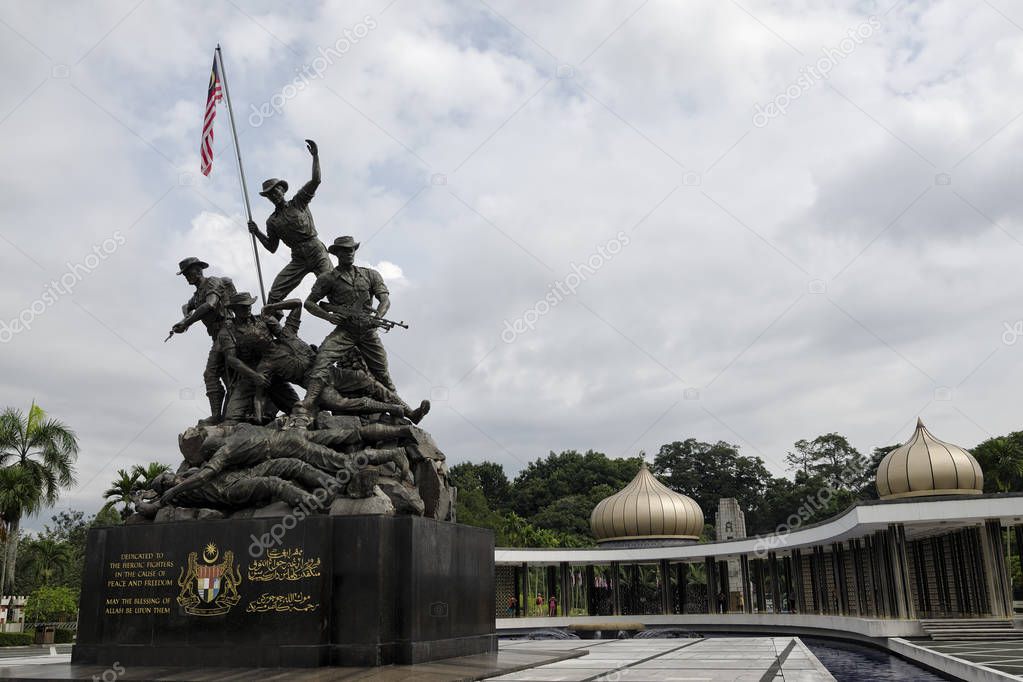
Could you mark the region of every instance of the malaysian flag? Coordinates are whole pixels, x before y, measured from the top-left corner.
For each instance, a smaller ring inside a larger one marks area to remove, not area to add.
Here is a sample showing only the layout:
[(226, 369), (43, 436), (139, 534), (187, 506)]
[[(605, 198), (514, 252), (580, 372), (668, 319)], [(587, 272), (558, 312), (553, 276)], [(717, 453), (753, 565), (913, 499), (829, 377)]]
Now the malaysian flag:
[(204, 176), (208, 176), (212, 169), (213, 151), (213, 125), (216, 114), (216, 105), (223, 97), (222, 83), (218, 65), (218, 61), (215, 54), (209, 83), (208, 94), (202, 131), (201, 146), (201, 171)]

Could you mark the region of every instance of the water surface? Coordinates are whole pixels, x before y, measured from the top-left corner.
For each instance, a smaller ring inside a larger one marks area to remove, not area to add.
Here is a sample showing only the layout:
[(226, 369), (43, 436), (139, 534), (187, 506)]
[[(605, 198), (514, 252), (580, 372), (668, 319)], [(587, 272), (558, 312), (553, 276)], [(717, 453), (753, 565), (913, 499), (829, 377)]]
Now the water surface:
[(839, 682), (882, 681), (921, 682), (940, 681), (946, 679), (896, 656), (880, 650), (850, 642), (832, 640), (801, 636), (800, 638), (835, 678)]

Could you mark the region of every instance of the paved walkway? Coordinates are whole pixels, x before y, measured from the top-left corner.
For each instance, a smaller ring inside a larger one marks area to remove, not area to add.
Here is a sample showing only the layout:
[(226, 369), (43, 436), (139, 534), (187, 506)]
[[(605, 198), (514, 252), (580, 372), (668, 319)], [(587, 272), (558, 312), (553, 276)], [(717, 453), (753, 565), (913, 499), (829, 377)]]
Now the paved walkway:
[[(419, 682), (484, 679), (548, 682), (555, 681), (655, 682), (673, 680), (702, 681), (765, 681), (814, 682), (834, 679), (797, 637), (717, 637), (705, 639), (560, 640), (502, 640), (499, 654), (461, 658), (414, 666), (395, 666), (373, 669), (344, 668), (238, 670), (234, 669), (130, 668), (118, 675), (118, 680), (251, 680), (257, 671), (260, 680), (305, 680), (319, 682), (329, 680), (376, 680), (382, 682), (414, 681)], [(102, 675), (104, 669), (94, 666), (71, 666), (68, 654), (53, 656), (42, 649), (0, 661), (0, 679), (40, 680), (51, 679), (90, 680)]]
[(42, 655), (59, 655), (71, 653), (71, 644), (33, 644), (28, 646), (0, 646), (0, 661), (6, 662), (10, 658), (30, 658), (33, 660)]
[(557, 681), (654, 682), (673, 680), (736, 681), (757, 681), (782, 680), (798, 682), (824, 681), (834, 679), (797, 637), (716, 637), (704, 639), (555, 640), (539, 641), (501, 641), (501, 651), (550, 650), (587, 650), (587, 655), (496, 677), (489, 679), (545, 682)]
[(44, 650), (0, 660), (0, 680), (51, 680), (92, 682), (96, 680), (185, 682), (250, 682), (255, 679), (264, 682), (334, 682), (341, 680), (348, 682), (444, 682), (480, 680), (507, 672), (535, 667), (582, 654), (565, 647), (558, 649), (524, 647), (509, 649), (502, 647), (498, 653), (455, 658), (416, 665), (369, 668), (350, 667), (247, 669), (210, 667), (202, 668), (175, 667), (131, 666), (116, 669), (90, 665), (71, 665), (70, 654), (50, 655)]
[(941, 654), (966, 661), (977, 666), (983, 666), (1011, 676), (1023, 676), (1023, 640), (957, 641), (927, 641), (915, 640), (910, 644)]

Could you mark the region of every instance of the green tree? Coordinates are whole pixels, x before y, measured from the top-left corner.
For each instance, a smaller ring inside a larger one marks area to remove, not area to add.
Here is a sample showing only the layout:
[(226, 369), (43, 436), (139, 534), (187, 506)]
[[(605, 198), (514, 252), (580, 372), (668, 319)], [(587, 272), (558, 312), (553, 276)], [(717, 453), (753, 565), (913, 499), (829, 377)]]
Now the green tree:
[(513, 512), (502, 515), (496, 531), (496, 536), (495, 540), (498, 546), (511, 547), (583, 547), (590, 543), (584, 539), (560, 533), (552, 530), (535, 526)]
[(62, 511), (50, 518), (53, 525), (45, 524), (43, 535), (62, 542), (67, 542), (75, 546), (79, 546), (84, 550), (87, 532), (90, 524), (85, 518), (84, 512), (72, 509)]
[(760, 517), (755, 522), (757, 534), (792, 531), (806, 525), (813, 524), (836, 515), (850, 506), (857, 498), (857, 492), (846, 489), (833, 487), (831, 483), (821, 475), (807, 474), (802, 471), (797, 471), (793, 481), (785, 478), (775, 478), (769, 485), (765, 494), (765, 503)]
[(599, 500), (615, 492), (605, 485), (601, 485), (596, 502), (592, 499), (594, 495), (570, 495), (559, 499), (544, 507), (528, 520), (531, 524), (570, 536), (576, 536), (577, 541), (586, 544), (593, 543), (589, 520), (593, 508)]
[(141, 490), (151, 489), (156, 478), (162, 474), (171, 470), (170, 466), (157, 462), (151, 462), (145, 466), (135, 465), (132, 469), (132, 473), (138, 477), (138, 489)]
[(503, 510), (507, 509), (510, 493), (510, 483), (501, 464), (485, 461), (478, 464), (470, 463), (461, 463), (451, 468), (449, 473), (452, 482), (460, 491), (472, 487), (478, 488), (485, 498), (490, 508), (496, 510)]
[(457, 517), (460, 523), (493, 530), (495, 535), (495, 544), (499, 547), (562, 547), (585, 546), (592, 542), (591, 538), (575, 534), (565, 533), (535, 525), (510, 511), (498, 511), (491, 508), (479, 480), (465, 475), (472, 470), (464, 467), (452, 475), (452, 481), (457, 483), (458, 490), (457, 501)]
[(62, 622), (71, 621), (76, 618), (78, 601), (78, 590), (67, 587), (49, 587), (43, 586), (31, 593), (27, 600), (25, 610), (25, 618), (27, 622)]
[[(60, 491), (75, 484), (75, 463), (79, 449), (75, 433), (59, 420), (48, 418), (43, 410), (33, 402), (27, 415), (15, 408), (7, 408), (0, 415), (0, 469), (13, 469), (0, 480), (0, 515), (4, 517), (7, 533), (3, 574), (0, 578), (0, 595), (13, 584), (15, 579), (19, 530), (23, 515), (36, 513), (45, 506), (52, 506), (58, 500)], [(9, 483), (15, 487), (6, 488)]]
[(845, 437), (834, 432), (815, 437), (812, 441), (800, 440), (794, 444), (794, 451), (789, 452), (786, 459), (790, 467), (810, 477), (822, 477), (832, 488), (850, 491), (859, 490), (872, 472), (867, 470), (868, 464), (859, 451), (851, 445)]
[(112, 509), (101, 509), (90, 521), (88, 528), (97, 527), (120, 525), (123, 521), (118, 513)]
[(8, 566), (13, 554), (16, 558), (17, 551), (10, 548), (20, 542), (16, 519), (20, 519), (20, 515), (26, 508), (33, 510), (38, 508), (37, 496), (38, 490), (30, 471), (20, 467), (2, 467), (0, 471), (0, 516), (3, 520), (3, 546), (0, 552), (0, 597), (11, 592), (5, 587), (13, 587), (14, 579)]
[[(44, 525), (43, 536), (68, 545), (71, 556), (71, 561), (61, 580), (62, 585), (76, 588), (81, 585), (85, 558), (87, 534), (92, 521), (85, 519), (85, 514), (78, 510), (64, 510), (51, 517), (52, 526), (48, 524)], [(121, 522), (120, 515), (110, 510), (116, 519), (117, 524)]]
[(1007, 435), (988, 439), (976, 446), (972, 451), (984, 474), (984, 492), (1010, 492), (1023, 490), (1023, 432), (1017, 431)]
[(889, 453), (901, 446), (898, 443), (894, 445), (877, 447), (873, 451), (868, 463), (864, 468), (864, 477), (861, 481), (861, 486), (856, 496), (860, 499), (878, 499), (879, 495), (877, 490), (876, 481), (876, 473), (881, 462)]
[[(82, 584), (88, 532), (91, 527), (118, 525), (122, 523), (121, 515), (113, 509), (101, 509), (94, 517), (86, 518), (84, 512), (77, 510), (65, 510), (50, 518), (53, 525), (45, 524), (42, 536), (66, 544), (71, 555), (71, 562), (62, 575), (60, 584), (77, 589)], [(27, 594), (30, 590), (19, 593)]]
[(740, 454), (737, 446), (722, 441), (712, 444), (690, 438), (685, 440), (662, 445), (654, 459), (652, 472), (671, 489), (690, 497), (699, 505), (708, 521), (713, 518), (720, 498), (735, 498), (746, 514), (748, 520), (755, 518), (762, 503), (766, 487), (772, 478), (760, 457), (748, 457)]
[(120, 514), (112, 509), (101, 510), (97, 515), (87, 518), (83, 512), (78, 510), (64, 510), (51, 517), (51, 522), (44, 525), (44, 530), (35, 536), (28, 534), (21, 537), (19, 544), (19, 570), (13, 589), (13, 594), (29, 594), (42, 586), (61, 586), (79, 590), (82, 583), (88, 532), (90, 528), (98, 526), (121, 525), (122, 521)]
[(642, 462), (642, 457), (611, 459), (604, 454), (590, 450), (584, 453), (571, 450), (556, 454), (552, 452), (545, 458), (539, 459), (527, 465), (514, 480), (511, 495), (511, 507), (521, 518), (530, 519), (544, 508), (570, 495), (582, 495), (592, 502), (590, 509), (607, 493), (598, 497), (595, 489), (599, 486), (608, 486), (600, 490), (618, 491), (629, 483), (638, 471)]
[(137, 470), (129, 472), (120, 468), (111, 486), (102, 495), (107, 501), (103, 508), (108, 509), (122, 503), (121, 517), (126, 518), (130, 513), (132, 502), (132, 496), (139, 488), (140, 477), (145, 473)]
[(501, 514), (491, 509), (480, 487), (468, 485), (464, 486), (457, 486), (456, 516), (459, 522), (468, 525), (496, 530), (500, 521)]
[(42, 536), (37, 538), (28, 538), (23, 549), (23, 573), (30, 575), (38, 586), (47, 586), (60, 585), (76, 558), (74, 550), (69, 543), (59, 541), (51, 537)]

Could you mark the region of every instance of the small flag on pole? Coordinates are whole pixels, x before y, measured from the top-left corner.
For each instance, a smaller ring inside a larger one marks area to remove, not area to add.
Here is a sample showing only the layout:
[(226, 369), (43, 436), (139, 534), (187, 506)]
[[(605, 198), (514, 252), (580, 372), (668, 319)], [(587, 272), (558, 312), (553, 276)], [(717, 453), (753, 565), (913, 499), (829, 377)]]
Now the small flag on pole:
[(208, 176), (212, 169), (213, 151), (213, 125), (216, 114), (216, 104), (223, 99), (222, 84), (218, 66), (218, 61), (215, 55), (210, 77), (207, 100), (202, 130), (201, 149), (201, 171), (204, 176)]

